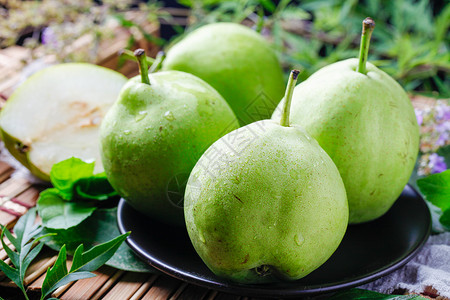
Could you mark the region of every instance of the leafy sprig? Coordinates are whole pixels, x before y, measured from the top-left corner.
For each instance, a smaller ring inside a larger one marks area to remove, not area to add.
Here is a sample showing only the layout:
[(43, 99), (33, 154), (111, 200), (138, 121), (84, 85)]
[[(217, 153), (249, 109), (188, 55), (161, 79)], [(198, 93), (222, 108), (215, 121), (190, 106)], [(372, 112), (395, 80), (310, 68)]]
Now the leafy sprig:
[[(27, 270), (31, 262), (38, 254), (42, 250), (43, 244), (41, 243), (36, 243), (43, 238), (52, 235), (51, 233), (35, 238), (42, 231), (43, 227), (35, 223), (36, 215), (36, 211), (33, 207), (29, 212), (19, 219), (14, 228), (16, 236), (15, 238), (6, 227), (1, 226), (2, 232), (0, 238), (4, 249), (14, 266), (10, 266), (0, 259), (0, 268), (5, 274), (9, 278), (18, 286), (23, 293), (26, 299), (28, 299), (23, 281)], [(15, 251), (13, 250), (5, 243), (4, 238), (5, 235), (14, 247)]]
[[(35, 222), (36, 218), (36, 209), (32, 208), (23, 216), (19, 219), (14, 228), (15, 238), (6, 227), (1, 226), (2, 232), (0, 236), (3, 247), (5, 251), (10, 259), (13, 266), (9, 265), (0, 259), (0, 270), (19, 287), (23, 294), (25, 299), (29, 299), (25, 289), (24, 280), (27, 269), (31, 263), (41, 251), (44, 244), (39, 241), (54, 234), (52, 233), (41, 235), (43, 227)], [(102, 244), (96, 246), (85, 252), (84, 251), (83, 243), (79, 245), (74, 254), (72, 265), (69, 271), (67, 269), (67, 259), (65, 245), (60, 251), (54, 266), (48, 269), (42, 286), (41, 295), (41, 300), (43, 300), (59, 287), (76, 280), (87, 278), (95, 276), (92, 272), (97, 269), (110, 259), (129, 234), (129, 232)], [(4, 239), (5, 235), (16, 250), (11, 249), (6, 243)]]
[[(66, 254), (75, 254), (78, 246), (83, 243), (86, 249), (108, 241), (120, 235), (117, 225), (117, 210), (116, 206), (117, 194), (107, 180), (105, 173), (94, 174), (94, 163), (87, 163), (77, 158), (70, 158), (53, 165), (50, 175), (51, 181), (54, 187), (41, 192), (37, 205), (38, 211), (43, 223), (45, 233), (55, 233), (56, 235), (42, 240), (45, 244), (54, 250), (61, 251), (64, 246)], [(123, 244), (106, 264), (122, 270), (140, 272), (153, 272), (154, 270), (136, 256), (128, 246)]]
[(110, 241), (96, 246), (85, 252), (83, 244), (80, 244), (76, 250), (73, 257), (72, 265), (69, 271), (67, 269), (67, 263), (66, 250), (65, 246), (62, 247), (55, 263), (53, 267), (48, 269), (47, 273), (42, 285), (41, 294), (41, 300), (45, 299), (49, 295), (58, 288), (70, 282), (96, 276), (92, 272), (96, 270), (112, 257), (116, 251), (129, 234), (127, 233), (117, 237)]

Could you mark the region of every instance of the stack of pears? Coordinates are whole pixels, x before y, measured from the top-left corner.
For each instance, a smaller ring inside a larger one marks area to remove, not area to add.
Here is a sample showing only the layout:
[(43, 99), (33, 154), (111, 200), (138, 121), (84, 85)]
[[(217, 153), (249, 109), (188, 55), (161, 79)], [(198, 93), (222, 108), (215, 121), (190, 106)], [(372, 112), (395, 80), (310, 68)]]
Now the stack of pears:
[[(374, 22), (369, 17), (364, 21), (359, 60), (350, 59), (327, 66), (296, 87), (298, 71), (292, 71), (282, 100), (284, 89), (281, 66), (274, 52), (261, 36), (242, 25), (223, 23), (207, 25), (191, 33), (168, 51), (160, 72), (149, 74), (145, 52), (140, 49), (134, 52), (141, 74), (125, 83), (124, 77), (101, 69), (79, 65), (50, 69), (19, 89), (0, 115), (1, 134), (9, 150), (36, 175), (46, 180), (53, 161), (45, 159), (50, 155), (69, 154), (81, 157), (80, 152), (51, 145), (71, 137), (66, 129), (48, 139), (44, 133), (66, 123), (63, 116), (55, 115), (51, 122), (36, 125), (29, 116), (34, 112), (29, 100), (36, 89), (45, 96), (49, 80), (63, 73), (92, 88), (80, 90), (79, 95), (100, 105), (89, 110), (103, 112), (112, 104), (100, 126), (100, 153), (104, 169), (112, 186), (136, 210), (162, 222), (186, 226), (192, 244), (207, 266), (217, 275), (242, 283), (259, 283), (302, 278), (323, 264), (339, 246), (349, 223), (368, 222), (381, 216), (389, 209), (400, 194), (408, 180), (417, 158), (419, 139), (418, 125), (409, 98), (397, 82), (366, 60)], [(63, 85), (56, 92), (64, 107), (76, 106), (69, 88)], [(98, 136), (95, 130), (79, 129), (75, 136), (90, 143)], [(175, 203), (170, 193), (175, 182), (181, 197), (181, 203)], [(54, 95), (50, 92), (43, 103), (52, 109)], [(108, 92), (100, 92), (92, 86), (99, 83), (110, 88)], [(18, 115), (25, 122), (19, 126), (13, 126)], [(86, 156), (94, 157), (98, 150), (96, 145)], [(110, 98), (118, 99), (113, 105)], [(91, 106), (83, 102), (82, 108)]]

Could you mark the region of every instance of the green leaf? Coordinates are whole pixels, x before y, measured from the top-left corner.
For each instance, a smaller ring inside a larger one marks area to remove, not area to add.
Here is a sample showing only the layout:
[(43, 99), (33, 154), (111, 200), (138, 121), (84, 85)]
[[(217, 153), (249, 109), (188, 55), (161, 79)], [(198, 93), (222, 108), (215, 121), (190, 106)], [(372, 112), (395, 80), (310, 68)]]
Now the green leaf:
[(42, 249), (44, 245), (43, 243), (40, 243), (37, 245), (28, 253), (23, 261), (22, 266), (20, 269), (20, 278), (24, 278), (25, 277), (25, 273), (28, 268), (30, 264), (34, 259), (40, 252)]
[(72, 265), (71, 269), (77, 269), (83, 265), (82, 254), (84, 251), (84, 245), (82, 244), (80, 244), (75, 251), (74, 255), (73, 253), (73, 258)]
[(77, 198), (82, 199), (86, 199), (102, 201), (114, 196), (118, 195), (116, 191), (112, 187), (107, 179), (106, 175), (104, 172), (90, 177), (82, 178), (75, 182), (73, 186), (76, 194)]
[(72, 265), (71, 271), (93, 271), (97, 269), (109, 260), (127, 237), (131, 234), (129, 232), (115, 238), (108, 242), (98, 245), (83, 253), (81, 247), (81, 251), (75, 251), (74, 260), (76, 264)]
[[(43, 239), (46, 245), (58, 252), (64, 244), (67, 248), (67, 252), (73, 254), (76, 250), (79, 244), (83, 243), (85, 248), (89, 249), (94, 246), (114, 238), (120, 235), (117, 225), (117, 208), (98, 209), (88, 218), (77, 226), (64, 230), (54, 230), (45, 228), (43, 233), (57, 233), (57, 235)], [(150, 267), (134, 254), (127, 244), (123, 243), (112, 257), (106, 264), (115, 268), (128, 271), (139, 272), (157, 272)]]
[(379, 293), (372, 291), (355, 288), (341, 292), (340, 292), (327, 299), (330, 300), (385, 300), (389, 299), (394, 300), (422, 300), (422, 299), (426, 300), (427, 299), (418, 295), (388, 295)]
[(36, 208), (32, 207), (34, 208), (29, 209), (28, 212), (19, 219), (14, 227), (14, 231), (16, 235), (17, 243), (19, 245), (15, 245), (16, 249), (20, 252), (21, 248), (32, 238), (38, 234), (43, 229), (39, 224), (35, 223), (36, 217)]
[(41, 291), (42, 295), (41, 299), (45, 298), (48, 294), (52, 292), (52, 288), (65, 276), (68, 274), (67, 268), (67, 264), (66, 249), (64, 245), (60, 251), (56, 260), (53, 266), (48, 268), (45, 278), (43, 282)]
[(436, 206), (442, 209), (443, 212), (450, 208), (450, 170), (446, 170), (446, 171), (423, 178), (418, 180), (417, 184), (421, 192), (424, 194), (425, 198)]
[[(13, 264), (16, 268), (20, 268), (19, 254), (11, 249), (5, 242), (3, 238), (5, 234), (6, 234), (8, 238), (12, 243), (11, 239), (15, 241), (15, 239), (11, 234), (7, 228), (2, 225), (1, 226), (2, 232), (0, 238), (1, 238), (1, 242), (5, 251)], [(19, 250), (21, 249), (16, 247), (16, 251), (21, 251)]]
[[(46, 297), (58, 288), (67, 284), (70, 282), (79, 280), (84, 279), (91, 278), (97, 276), (93, 273), (89, 272), (78, 272), (74, 273), (69, 273), (66, 275), (51, 287), (47, 292)], [(45, 298), (40, 298), (42, 299), (46, 298), (44, 297)]]
[(23, 289), (23, 283), (21, 279), (20, 278), (19, 270), (10, 266), (7, 264), (2, 260), (0, 260), (0, 270), (5, 273), (6, 276), (16, 284), (19, 288)]
[(128, 20), (121, 14), (114, 14), (113, 17), (119, 22), (122, 27), (126, 28), (130, 28), (136, 25), (135, 24), (133, 21)]
[(450, 145), (449, 145), (442, 147), (438, 149), (437, 154), (440, 156), (444, 157), (445, 162), (448, 167), (450, 167)]
[(445, 227), (446, 227), (446, 230), (450, 231), (450, 209), (446, 209), (448, 210), (445, 210), (439, 219), (440, 223)]
[[(2, 234), (6, 235), (6, 236), (8, 239), (16, 249), (18, 251), (20, 251), (21, 247), (21, 243), (11, 234), (9, 230), (7, 230), (4, 226), (0, 224), (2, 230)], [(21, 220), (19, 218), (19, 220), (16, 224)], [(3, 241), (2, 242), (3, 244)]]
[(78, 158), (73, 157), (53, 165), (50, 174), (51, 181), (54, 187), (59, 190), (61, 197), (67, 200), (72, 200), (74, 192), (73, 190), (73, 186), (75, 182), (82, 178), (89, 177), (93, 175), (94, 169), (94, 163), (87, 163), (82, 160)]
[(37, 208), (43, 224), (46, 228), (61, 229), (67, 229), (77, 225), (91, 215), (97, 208), (90, 203), (84, 202), (68, 202), (61, 198), (58, 190), (53, 188), (54, 189), (48, 189), (42, 192), (41, 193), (37, 203)]
[(268, 0), (258, 0), (258, 1), (266, 10), (270, 12), (274, 12), (276, 8), (276, 5), (272, 2), (274, 1)]
[[(32, 208), (23, 216), (19, 219), (14, 228), (15, 233), (17, 237), (14, 237), (6, 227), (0, 225), (2, 231), (0, 238), (4, 249), (14, 266), (13, 268), (7, 264), (2, 260), (0, 263), (0, 270), (20, 288), (26, 299), (28, 299), (23, 282), (26, 272), (31, 262), (38, 254), (42, 250), (43, 244), (38, 244), (32, 249), (34, 242), (30, 242), (35, 236), (41, 232), (42, 228), (39, 224), (35, 224), (36, 214), (36, 209)], [(4, 236), (6, 236), (15, 247), (15, 252), (4, 242)]]
[(94, 247), (88, 251), (83, 253), (83, 246), (81, 243), (76, 249), (70, 271), (67, 270), (67, 264), (66, 249), (65, 245), (61, 248), (56, 261), (52, 268), (48, 269), (46, 276), (42, 285), (41, 294), (41, 299), (43, 299), (58, 288), (72, 281), (92, 277), (96, 275), (91, 272), (97, 269), (113, 256), (115, 252), (130, 233), (126, 233), (115, 238), (107, 242)]

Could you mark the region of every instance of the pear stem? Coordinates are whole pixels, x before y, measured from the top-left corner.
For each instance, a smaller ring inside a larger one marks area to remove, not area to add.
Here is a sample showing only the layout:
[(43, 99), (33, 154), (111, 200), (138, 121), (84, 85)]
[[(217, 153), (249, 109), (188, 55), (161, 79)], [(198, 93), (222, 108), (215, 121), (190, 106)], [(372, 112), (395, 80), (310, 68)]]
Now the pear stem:
[(287, 127), (289, 127), (289, 120), (290, 110), (293, 93), (297, 80), (297, 78), (300, 72), (297, 70), (292, 70), (290, 74), (284, 98), (285, 100), (281, 117), (280, 125)]
[[(130, 60), (136, 61), (136, 58), (133, 52), (127, 49), (121, 49), (118, 54), (119, 56), (123, 56), (125, 59)], [(156, 59), (152, 58), (147, 56), (146, 58), (148, 66), (149, 65), (153, 65)]]
[(375, 26), (375, 24), (374, 20), (369, 17), (363, 20), (363, 22), (361, 40), (360, 46), (359, 63), (357, 70), (357, 72), (359, 72), (363, 74), (367, 74), (366, 68), (366, 64), (368, 57), (369, 48), (371, 36)]
[(145, 54), (145, 50), (141, 49), (138, 49), (134, 51), (134, 54), (137, 59), (141, 76), (142, 83), (150, 85), (150, 83), (148, 75), (148, 68), (146, 56)]
[(162, 63), (166, 57), (166, 55), (164, 51), (159, 51), (156, 56), (156, 57), (153, 62), (153, 63), (150, 68), (149, 73), (153, 73), (157, 71), (161, 68), (162, 64)]

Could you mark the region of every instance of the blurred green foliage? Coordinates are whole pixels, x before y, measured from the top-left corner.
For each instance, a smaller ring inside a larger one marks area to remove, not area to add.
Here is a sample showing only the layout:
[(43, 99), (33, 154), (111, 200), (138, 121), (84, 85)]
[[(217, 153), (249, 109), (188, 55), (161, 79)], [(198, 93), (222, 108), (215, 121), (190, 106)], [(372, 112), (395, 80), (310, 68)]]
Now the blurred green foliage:
[(372, 39), (369, 60), (396, 79), (407, 90), (443, 98), (450, 97), (450, 58), (449, 47), (450, 5), (444, 5), (440, 11), (433, 12), (433, 2), (426, 0), (370, 0), (365, 1), (349, 0), (305, 0), (298, 4), (293, 1), (252, 0), (248, 1), (236, 0), (232, 1), (210, 0), (205, 1), (189, 0), (179, 0), (180, 3), (191, 8), (191, 19), (192, 23), (187, 32), (205, 24), (221, 21), (240, 22), (249, 22), (257, 30), (268, 37), (279, 54), (286, 72), (293, 67), (303, 69), (301, 80), (306, 78), (321, 67), (337, 61), (358, 55), (359, 39), (362, 20), (369, 15), (376, 21), (376, 27)]
[[(442, 98), (450, 98), (450, 33), (450, 0), (437, 1), (427, 0), (305, 0), (299, 1), (277, 0), (177, 0), (190, 9), (189, 26), (185, 32), (180, 25), (172, 25), (179, 36), (169, 42), (145, 32), (141, 24), (126, 17), (126, 11), (138, 10), (147, 14), (147, 20), (156, 23), (163, 20), (167, 23), (175, 24), (173, 16), (165, 10), (162, 2), (157, 0), (82, 0), (40, 0), (28, 1), (12, 0), (0, 4), (0, 48), (22, 43), (32, 49), (38, 49), (46, 39), (43, 53), (53, 53), (62, 61), (95, 61), (101, 40), (108, 39), (113, 35), (109, 24), (112, 17), (131, 33), (128, 47), (135, 45), (136, 36), (142, 36), (153, 43), (167, 48), (187, 33), (205, 24), (222, 21), (242, 23), (251, 26), (269, 39), (279, 55), (287, 75), (292, 67), (302, 69), (301, 81), (320, 68), (336, 61), (357, 56), (362, 19), (370, 15), (377, 24), (372, 39), (369, 60), (392, 76), (409, 91)], [(65, 49), (81, 36), (90, 33), (94, 41), (86, 53), (73, 53), (68, 56)]]

